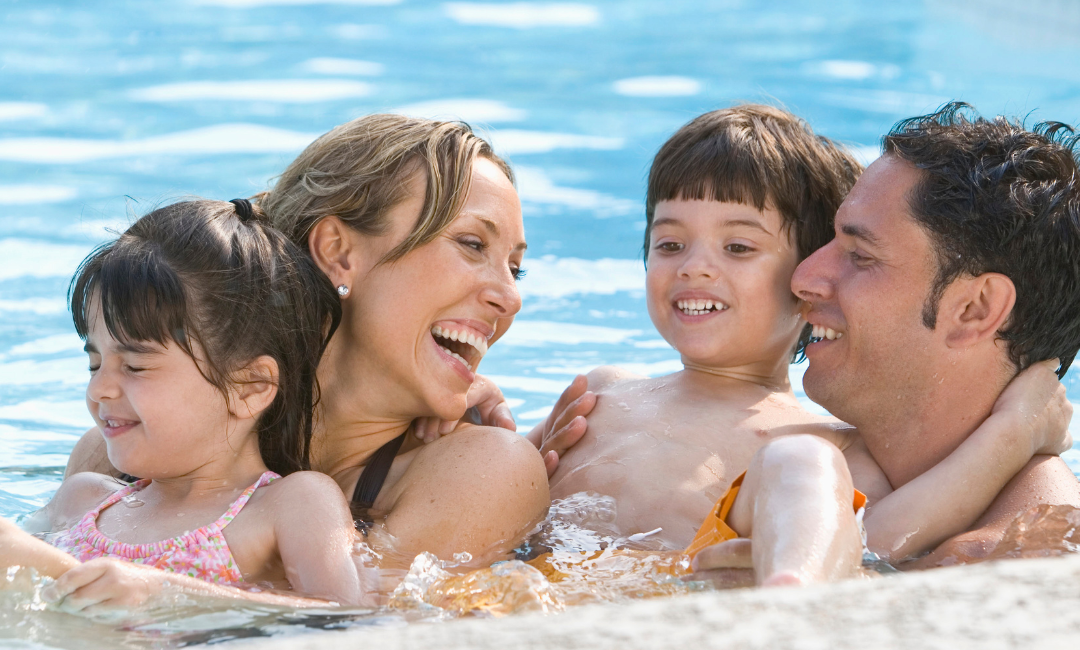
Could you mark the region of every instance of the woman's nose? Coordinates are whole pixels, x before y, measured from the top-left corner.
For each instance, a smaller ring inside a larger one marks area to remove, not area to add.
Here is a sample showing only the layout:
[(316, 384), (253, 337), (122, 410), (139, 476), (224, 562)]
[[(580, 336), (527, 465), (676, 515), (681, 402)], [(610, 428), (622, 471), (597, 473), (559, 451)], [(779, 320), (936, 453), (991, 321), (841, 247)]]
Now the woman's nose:
[(835, 284), (835, 256), (836, 247), (835, 243), (831, 243), (816, 251), (800, 263), (793, 274), (791, 283), (792, 291), (801, 299), (808, 302), (827, 300), (832, 297)]
[(499, 318), (512, 317), (521, 309), (522, 301), (517, 285), (512, 273), (507, 269), (505, 273), (493, 272), (493, 277), (486, 283), (482, 293), (482, 300), (494, 308)]

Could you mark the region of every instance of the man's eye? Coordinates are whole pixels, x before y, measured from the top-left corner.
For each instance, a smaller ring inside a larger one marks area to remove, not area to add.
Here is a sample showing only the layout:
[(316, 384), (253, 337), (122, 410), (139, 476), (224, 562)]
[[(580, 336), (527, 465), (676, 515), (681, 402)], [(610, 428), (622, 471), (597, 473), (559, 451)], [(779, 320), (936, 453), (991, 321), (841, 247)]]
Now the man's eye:
[(872, 258), (865, 256), (861, 255), (856, 251), (849, 252), (849, 256), (853, 263), (858, 266), (865, 266), (872, 262)]

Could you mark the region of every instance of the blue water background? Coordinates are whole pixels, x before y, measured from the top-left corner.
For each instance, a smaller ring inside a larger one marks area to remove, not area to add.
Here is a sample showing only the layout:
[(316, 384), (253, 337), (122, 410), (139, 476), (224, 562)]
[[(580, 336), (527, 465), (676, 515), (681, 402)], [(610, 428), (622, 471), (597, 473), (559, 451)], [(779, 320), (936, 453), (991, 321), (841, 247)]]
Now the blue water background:
[[(644, 182), (651, 156), (675, 128), (702, 112), (745, 100), (777, 102), (805, 117), (819, 132), (852, 145), (866, 161), (875, 158), (880, 137), (896, 120), (931, 110), (948, 99), (969, 100), (983, 111), (1080, 123), (1080, 5), (1068, 0), (941, 0), (906, 3), (664, 0), (545, 4), (402, 1), (212, 0), (169, 2), (2, 0), (0, 4), (0, 516), (13, 517), (42, 505), (59, 483), (67, 453), (90, 422), (83, 401), (87, 365), (63, 302), (67, 283), (79, 260), (114, 229), (160, 202), (190, 194), (227, 199), (259, 192), (313, 136), (361, 114), (387, 110), (466, 119), (490, 136), (518, 170), (529, 245), (522, 314), (509, 334), (491, 352), (481, 368), (503, 385), (523, 428), (538, 421), (573, 374), (603, 364), (619, 364), (655, 375), (679, 369), (676, 355), (654, 332), (644, 307), (641, 249)], [(1066, 378), (1072, 400), (1080, 401), (1076, 370)], [(1080, 471), (1080, 451), (1065, 456)]]

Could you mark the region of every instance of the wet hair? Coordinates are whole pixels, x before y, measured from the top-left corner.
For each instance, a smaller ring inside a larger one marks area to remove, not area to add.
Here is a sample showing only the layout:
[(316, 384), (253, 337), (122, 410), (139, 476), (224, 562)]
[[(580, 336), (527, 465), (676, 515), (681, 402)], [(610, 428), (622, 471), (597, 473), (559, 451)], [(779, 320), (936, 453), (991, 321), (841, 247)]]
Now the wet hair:
[(1080, 347), (1080, 174), (1077, 156), (1078, 137), (1070, 126), (1057, 122), (1043, 122), (1028, 130), (1022, 122), (1001, 117), (983, 119), (968, 104), (953, 101), (931, 114), (899, 121), (883, 140), (884, 152), (909, 162), (921, 171), (921, 178), (908, 197), (910, 212), (931, 238), (938, 269), (923, 311), (923, 324), (930, 329), (936, 327), (938, 304), (946, 288), (961, 275), (976, 276), (993, 271), (1008, 276), (1016, 288), (1016, 303), (998, 337), (1006, 342), (1010, 359), (1019, 370), (1039, 361), (1057, 358), (1062, 362), (1057, 375), (1063, 377)]
[(514, 177), (509, 165), (495, 154), (487, 142), (475, 134), (466, 123), (437, 121), (390, 114), (375, 114), (353, 120), (337, 127), (315, 140), (289, 166), (270, 190), (253, 197), (272, 219), (275, 225), (306, 251), (310, 230), (324, 217), (334, 215), (359, 233), (375, 236), (386, 233), (388, 211), (407, 197), (408, 181), (419, 173), (425, 178), (425, 196), (420, 215), (407, 238), (389, 252), (382, 261), (394, 261), (416, 248), (432, 241), (448, 227), (460, 211), (469, 190), (473, 162), (478, 158), (484, 158), (496, 164), (513, 183)]
[(283, 234), (271, 227), (261, 211), (243, 199), (232, 202), (189, 200), (159, 208), (140, 218), (117, 239), (99, 247), (82, 262), (69, 287), (69, 301), (77, 333), (86, 340), (93, 309), (99, 305), (109, 334), (119, 342), (152, 342), (162, 345), (175, 344), (195, 360), (201, 374), (229, 400), (229, 388), (242, 381), (237, 373), (260, 355), (271, 356), (278, 364), (277, 392), (270, 406), (260, 414), (256, 424), (260, 452), (268, 468), (282, 475), (308, 468), (313, 412), (318, 400), (317, 367), (327, 342), (341, 319), (341, 302), (326, 276)]
[[(710, 200), (751, 205), (761, 212), (770, 206), (782, 216), (784, 229), (792, 233), (799, 261), (833, 240), (835, 213), (862, 171), (862, 165), (842, 145), (815, 133), (805, 121), (787, 111), (766, 105), (746, 104), (703, 114), (680, 128), (659, 150), (650, 169), (646, 202), (646, 227), (644, 237), (644, 255), (647, 264), (655, 208), (659, 202), (673, 200)], [(794, 358), (799, 361), (813, 329), (807, 324), (796, 346)]]

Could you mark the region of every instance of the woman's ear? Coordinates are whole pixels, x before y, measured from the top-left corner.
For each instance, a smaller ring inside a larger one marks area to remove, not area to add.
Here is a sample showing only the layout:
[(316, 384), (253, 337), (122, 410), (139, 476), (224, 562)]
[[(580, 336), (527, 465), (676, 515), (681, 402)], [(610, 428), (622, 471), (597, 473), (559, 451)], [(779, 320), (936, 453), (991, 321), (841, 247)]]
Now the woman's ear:
[(308, 245), (311, 256), (317, 265), (336, 287), (340, 285), (352, 286), (355, 269), (351, 257), (355, 254), (352, 231), (339, 217), (331, 215), (323, 218), (308, 233)]
[(1015, 286), (1007, 276), (999, 273), (985, 273), (975, 277), (963, 277), (955, 281), (946, 291), (939, 308), (939, 326), (947, 326), (946, 341), (950, 347), (968, 347), (984, 340), (995, 341), (998, 333), (1006, 324), (1016, 300)]
[(266, 354), (256, 358), (234, 375), (234, 380), (236, 384), (233, 394), (234, 402), (232, 410), (234, 415), (240, 419), (255, 419), (272, 404), (278, 391), (279, 368), (276, 360)]

